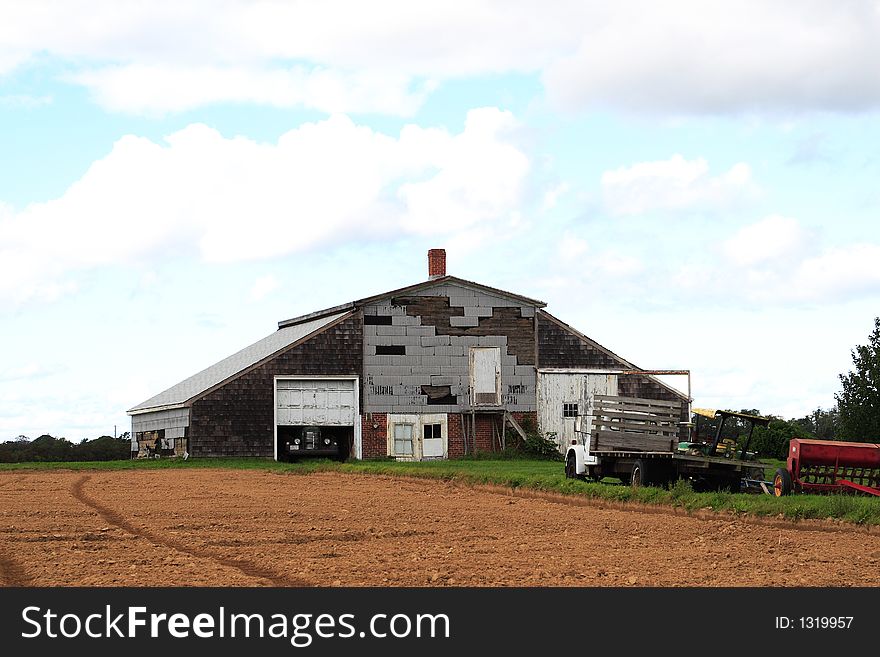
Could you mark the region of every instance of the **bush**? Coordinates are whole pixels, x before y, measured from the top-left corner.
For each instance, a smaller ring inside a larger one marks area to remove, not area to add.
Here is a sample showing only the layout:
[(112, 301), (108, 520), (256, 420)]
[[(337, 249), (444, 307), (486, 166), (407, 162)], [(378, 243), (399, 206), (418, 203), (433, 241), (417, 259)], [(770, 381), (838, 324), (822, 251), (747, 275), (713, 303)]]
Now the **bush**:
[(527, 433), (526, 437), (523, 441), (520, 449), (523, 455), (527, 457), (549, 460), (563, 460), (563, 456), (560, 453), (556, 441), (550, 439), (536, 432), (534, 433)]

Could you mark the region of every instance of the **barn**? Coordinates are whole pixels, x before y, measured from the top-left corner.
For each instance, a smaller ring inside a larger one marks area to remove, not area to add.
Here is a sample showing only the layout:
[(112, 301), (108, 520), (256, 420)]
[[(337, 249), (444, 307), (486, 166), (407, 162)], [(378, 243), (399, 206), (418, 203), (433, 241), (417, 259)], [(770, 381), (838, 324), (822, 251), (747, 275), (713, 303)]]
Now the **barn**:
[(682, 421), (688, 421), (688, 397), (649, 375), (619, 375), (619, 371), (639, 369), (550, 314), (541, 301), (447, 275), (444, 249), (429, 250), (427, 281), (280, 322), (272, 334), (130, 409), (133, 447), (143, 456), (159, 442), (164, 455), (289, 457), (309, 441), (319, 441), (312, 447), (361, 459), (388, 457), (417, 460), (447, 458), (500, 449), (514, 436), (533, 426), (556, 439), (561, 450), (573, 439), (578, 406), (589, 392), (681, 402)]

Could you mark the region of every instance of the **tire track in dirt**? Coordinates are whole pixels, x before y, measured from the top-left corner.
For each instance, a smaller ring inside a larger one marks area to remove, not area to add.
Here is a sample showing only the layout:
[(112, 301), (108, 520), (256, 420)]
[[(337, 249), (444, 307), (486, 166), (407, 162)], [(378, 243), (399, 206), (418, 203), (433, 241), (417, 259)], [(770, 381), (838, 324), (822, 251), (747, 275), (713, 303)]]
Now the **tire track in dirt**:
[(292, 578), (246, 560), (223, 557), (210, 551), (191, 546), (174, 539), (164, 537), (145, 528), (136, 526), (113, 509), (90, 497), (83, 489), (92, 476), (86, 475), (77, 479), (71, 487), (71, 493), (77, 500), (94, 510), (105, 520), (131, 534), (168, 547), (196, 558), (209, 559), (220, 565), (236, 569), (248, 576), (264, 579), (279, 587), (301, 587), (312, 586), (312, 584), (301, 579)]
[(5, 552), (0, 551), (0, 582), (3, 586), (10, 587), (22, 587), (31, 585), (31, 578), (19, 563), (17, 562)]

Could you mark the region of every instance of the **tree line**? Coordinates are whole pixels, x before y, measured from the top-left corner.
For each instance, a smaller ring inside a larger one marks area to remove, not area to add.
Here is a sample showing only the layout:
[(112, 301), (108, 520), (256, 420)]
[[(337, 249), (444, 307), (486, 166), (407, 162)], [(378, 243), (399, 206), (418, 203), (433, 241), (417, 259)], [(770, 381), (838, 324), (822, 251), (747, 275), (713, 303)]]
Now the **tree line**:
[[(817, 409), (801, 418), (786, 420), (777, 416), (772, 416), (768, 427), (756, 427), (749, 449), (757, 452), (761, 456), (780, 459), (787, 459), (788, 441), (792, 438), (803, 438), (880, 443), (880, 317), (877, 317), (866, 345), (858, 345), (851, 351), (853, 371), (839, 375), (841, 389), (835, 396), (836, 406), (829, 409)], [(736, 440), (741, 446), (748, 433), (748, 422), (729, 417), (722, 431), (722, 439)], [(710, 420), (698, 417), (697, 428), (700, 438), (714, 437), (720, 419)], [(762, 415), (758, 409), (743, 409), (739, 412), (754, 415)]]
[(118, 438), (104, 435), (92, 440), (85, 439), (78, 443), (73, 443), (62, 437), (58, 438), (45, 434), (31, 440), (25, 436), (19, 436), (16, 440), (0, 443), (0, 463), (27, 462), (41, 462), (102, 461), (126, 459), (131, 458), (131, 444), (130, 435), (127, 431)]

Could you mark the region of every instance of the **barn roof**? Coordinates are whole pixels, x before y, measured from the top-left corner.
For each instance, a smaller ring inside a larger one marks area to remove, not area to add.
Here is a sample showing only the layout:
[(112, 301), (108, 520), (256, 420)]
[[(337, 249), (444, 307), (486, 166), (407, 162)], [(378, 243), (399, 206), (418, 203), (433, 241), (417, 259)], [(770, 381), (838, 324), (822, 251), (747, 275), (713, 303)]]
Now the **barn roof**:
[(279, 328), (289, 327), (310, 319), (322, 317), (328, 314), (349, 310), (380, 300), (413, 293), (439, 285), (450, 284), (456, 285), (514, 301), (523, 305), (541, 308), (546, 306), (545, 302), (456, 277), (446, 275), (405, 287), (367, 297), (312, 313), (285, 320), (279, 321)]
[(189, 401), (248, 368), (320, 330), (344, 316), (346, 312), (338, 312), (334, 314), (323, 314), (315, 318), (308, 319), (278, 330), (266, 337), (130, 409), (128, 413), (133, 415), (184, 406)]

